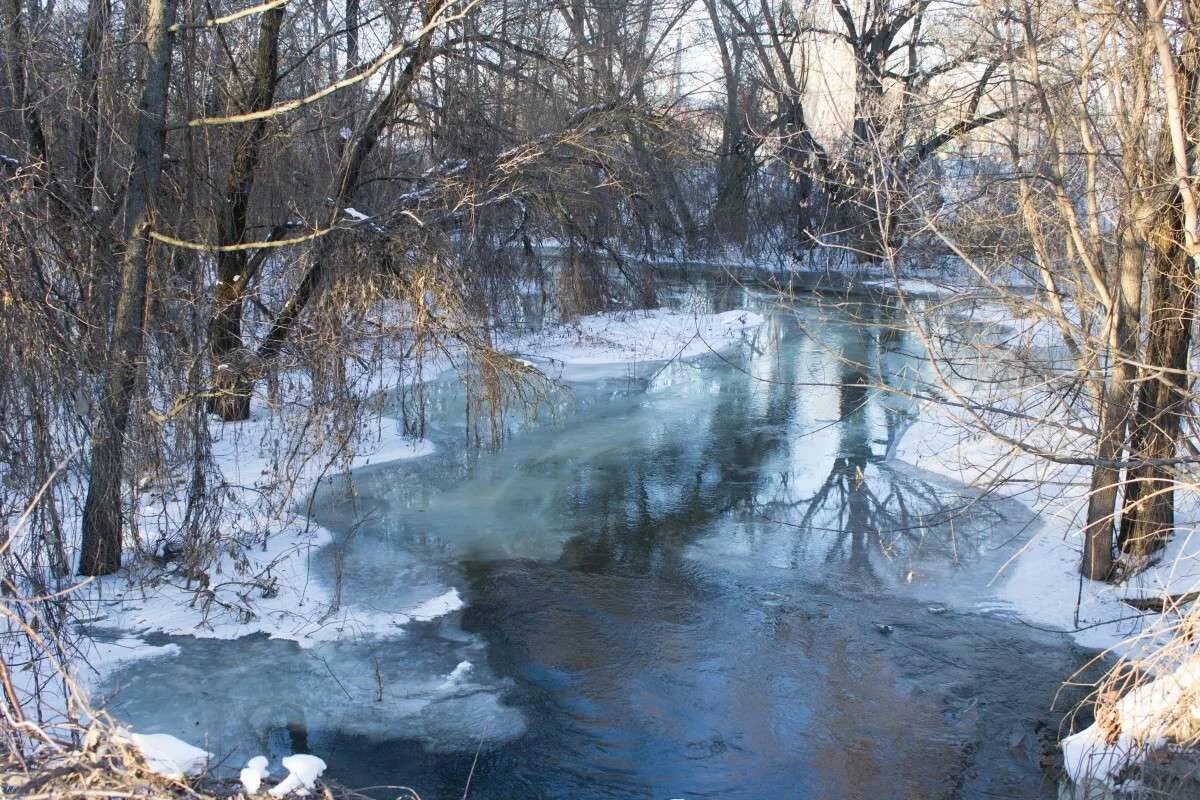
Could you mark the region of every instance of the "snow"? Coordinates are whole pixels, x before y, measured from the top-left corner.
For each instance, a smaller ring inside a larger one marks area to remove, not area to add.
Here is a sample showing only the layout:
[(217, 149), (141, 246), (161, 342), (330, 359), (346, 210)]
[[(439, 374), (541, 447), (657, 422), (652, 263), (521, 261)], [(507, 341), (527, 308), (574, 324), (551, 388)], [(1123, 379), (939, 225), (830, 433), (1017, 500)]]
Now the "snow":
[[(944, 405), (929, 403), (896, 453), (902, 459), (971, 486), (986, 488), (1024, 503), (1037, 514), (1037, 528), (1012, 531), (1009, 559), (994, 581), (991, 596), (975, 602), (982, 613), (1007, 613), (1033, 626), (1064, 631), (1081, 646), (1133, 661), (1156, 677), (1099, 706), (1100, 721), (1061, 741), (1068, 775), (1081, 787), (1116, 786), (1153, 750), (1177, 738), (1180, 709), (1195, 706), (1200, 664), (1193, 645), (1181, 643), (1172, 616), (1136, 610), (1122, 600), (1176, 595), (1200, 589), (1200, 511), (1188, 486), (1182, 485), (1176, 495), (1176, 533), (1156, 561), (1117, 585), (1083, 579), (1079, 574), (1090, 477), (1087, 466), (1056, 465), (979, 430), (978, 420)], [(1051, 372), (1068, 361), (1063, 336), (1080, 337), (1089, 331), (1086, 317), (1069, 300), (1062, 303), (1062, 319), (1038, 297), (1004, 290), (1005, 297), (967, 293), (937, 293), (936, 316), (954, 315), (971, 321), (971, 338), (998, 347), (997, 358), (1004, 360), (1006, 351), (1041, 359)], [(998, 406), (1012, 405), (1031, 413), (1030, 422), (1045, 417), (1049, 424), (995, 421), (1013, 441), (1055, 453), (1087, 452), (1091, 438), (1071, 430), (1094, 426), (1093, 420), (1065, 417), (1061, 409), (1047, 406), (1034, 389), (1024, 394), (1021, 387), (993, 390), (972, 386), (959, 388), (971, 399)], [(1161, 657), (1163, 645), (1191, 655), (1175, 668)], [(921, 320), (938, 337), (945, 318)], [(898, 290), (916, 296), (924, 287), (900, 282)]]
[(314, 788), (316, 781), (326, 768), (326, 763), (318, 757), (306, 754), (294, 754), (283, 759), (282, 764), (289, 772), (286, 778), (273, 788), (269, 790), (269, 794), (274, 797), (282, 797), (294, 793), (300, 795), (304, 795)]
[(1033, 624), (1067, 632), (1083, 647), (1129, 656), (1154, 645), (1158, 614), (1138, 613), (1121, 598), (1178, 594), (1200, 587), (1200, 536), (1196, 536), (1197, 509), (1181, 504), (1177, 511), (1178, 534), (1170, 541), (1159, 562), (1119, 585), (1081, 580), (1079, 574), (1088, 486), (1086, 467), (1052, 467), (1029, 455), (1016, 453), (1011, 446), (985, 436), (963, 434), (969, 423), (945, 406), (927, 404), (899, 447), (898, 458), (970, 486), (986, 487), (1025, 503), (1037, 514), (1039, 526), (1031, 531), (1013, 530), (1012, 556), (996, 579), (992, 610), (1005, 610)]
[(898, 279), (884, 279), (863, 281), (860, 285), (864, 288), (894, 292), (898, 292), (908, 296), (942, 298), (952, 296), (956, 291), (953, 287), (938, 284), (928, 280), (907, 278)]
[(173, 736), (166, 734), (148, 734), (128, 733), (127, 739), (139, 752), (152, 771), (167, 778), (176, 779), (198, 775), (204, 771), (209, 761), (214, 757), (211, 753), (191, 745)]
[[(442, 594), (405, 615), (336, 604), (332, 588), (310, 578), (313, 553), (333, 542), (332, 534), (293, 512), (280, 513), (247, 504), (219, 523), (234, 529), (268, 532), (265, 543), (255, 550), (222, 557), (214, 572), (219, 576), (245, 576), (244, 611), (239, 615), (195, 601), (197, 588), (180, 579), (161, 578), (153, 584), (139, 583), (120, 574), (95, 581), (81, 592), (80, 602), (87, 605), (94, 626), (141, 635), (160, 633), (230, 639), (261, 632), (275, 638), (292, 639), (304, 647), (348, 637), (391, 635), (412, 619), (427, 620), (456, 609), (452, 598)], [(214, 425), (213, 457), (226, 483), (244, 499), (273, 490), (285, 478), (295, 478), (294, 495), (303, 496), (322, 478), (323, 463), (313, 459), (296, 476), (281, 476), (276, 469), (278, 440), (273, 434), (270, 418), (264, 414), (243, 423)], [(347, 468), (427, 456), (435, 449), (430, 441), (407, 439), (398, 421), (382, 417), (376, 436), (364, 439)], [(153, 531), (155, 524), (167, 524), (181, 512), (181, 501), (148, 497), (142, 505), (142, 531)]]
[[(359, 729), (377, 736), (401, 718), (415, 731), (424, 730), (431, 747), (454, 747), (478, 737), (478, 718), (490, 719), (490, 737), (507, 740), (524, 732), (524, 717), (502, 703), (503, 684), (469, 654), (480, 645), (464, 634), (427, 658), (403, 649), (395, 666), (382, 666), (390, 683), (407, 687), (383, 712), (375, 701), (375, 677), (348, 669), (362, 660), (356, 649), (364, 639), (401, 640), (406, 625), (431, 622), (465, 607), (459, 589), (423, 577), (398, 594), (367, 599), (352, 590), (341, 603), (327, 580), (316, 578), (314, 556), (333, 542), (333, 534), (284, 503), (256, 501), (286, 490), (293, 499), (305, 499), (318, 485), (350, 470), (396, 460), (422, 459), (436, 450), (431, 441), (407, 439), (399, 421), (383, 416), (358, 434), (347, 450), (356, 455), (335, 460), (320, 451), (295, 453), (287, 436), (287, 407), (269, 407), (257, 396), (248, 422), (210, 422), (215, 477), (210, 484), (227, 493), (226, 514), (215, 521), (225, 537), (253, 543), (248, 549), (223, 554), (207, 576), (208, 584), (231, 608), (206, 604), (199, 586), (169, 572), (122, 573), (93, 581), (79, 592), (90, 632), (113, 636), (111, 641), (90, 641), (86, 646), (88, 669), (76, 669), (84, 689), (99, 687), (115, 671), (140, 659), (187, 660), (165, 669), (192, 671), (195, 654), (177, 644), (153, 645), (153, 634), (182, 635), (205, 639), (231, 639), (264, 633), (268, 640), (290, 640), (306, 651), (320, 646), (318, 664), (303, 656), (294, 657), (297, 674), (312, 682), (336, 671), (340, 691), (353, 690), (355, 702), (343, 702), (340, 695), (309, 709), (309, 723), (319, 728)], [(533, 334), (500, 339), (497, 346), (529, 354), (528, 364), (620, 364), (690, 358), (729, 348), (752, 336), (765, 320), (749, 310), (711, 314), (658, 310), (599, 314)], [(137, 548), (144, 550), (178, 529), (185, 503), (170, 489), (146, 484), (138, 501)], [(176, 726), (174, 710), (164, 713), (162, 692), (109, 683), (107, 697), (115, 691), (145, 729), (187, 731), (196, 719)], [(228, 757), (231, 744), (247, 741), (240, 731), (260, 721), (220, 718), (229, 714), (215, 707), (198, 729)], [(426, 361), (418, 375), (400, 375), (389, 365), (368, 389), (382, 393), (401, 381), (432, 381), (452, 366), (452, 357)], [(161, 768), (186, 773), (208, 760), (208, 754), (183, 744), (161, 757)], [(266, 676), (255, 677), (261, 697), (254, 714), (267, 714), (287, 701)], [(300, 761), (285, 792), (306, 789), (320, 772), (304, 771), (317, 763)], [(261, 789), (264, 772), (252, 761), (239, 774), (246, 791)], [(453, 653), (457, 665), (447, 673), (444, 659)]]
[(1128, 737), (1122, 736), (1112, 744), (1107, 743), (1095, 724), (1063, 739), (1061, 743), (1066, 771), (1074, 784), (1086, 786), (1096, 781), (1112, 786), (1121, 771), (1125, 769), (1135, 756), (1136, 747)]
[[(1157, 642), (1156, 615), (1135, 613), (1120, 598), (1178, 593), (1200, 587), (1200, 536), (1177, 535), (1161, 562), (1122, 586), (1078, 581), (1081, 520), (1087, 488), (1082, 469), (1061, 468), (1052, 475), (1058, 491), (1042, 492), (1047, 476), (1045, 465), (995, 440), (963, 435), (961, 421), (947, 407), (928, 405), (900, 445), (896, 457), (971, 486), (990, 486), (998, 462), (1009, 467), (1001, 492), (1032, 507), (1041, 521), (1034, 531), (1013, 531), (1013, 556), (987, 598), (975, 601), (977, 611), (1010, 613), (1036, 625), (1068, 632), (1083, 646), (1128, 654)], [(434, 620), (465, 607), (458, 589), (439, 587), (437, 594), (398, 611), (336, 604), (332, 589), (312, 577), (312, 554), (333, 542), (332, 534), (296, 513), (268, 517), (265, 513), (236, 521), (242, 526), (269, 532), (262, 547), (242, 554), (244, 565), (225, 555), (214, 572), (219, 576), (270, 575), (273, 592), (256, 592), (246, 603), (247, 616), (238, 617), (195, 603), (195, 589), (167, 579), (147, 584), (116, 577), (95, 581), (84, 593), (96, 625), (131, 634), (167, 633), (226, 639), (257, 633), (297, 642), (302, 648), (347, 639), (400, 636), (404, 625)], [(544, 371), (560, 365), (607, 365), (687, 359), (724, 351), (755, 338), (765, 318), (747, 309), (708, 314), (659, 309), (598, 314), (529, 334), (501, 339), (499, 346)], [(1117, 703), (1122, 733), (1109, 745), (1094, 725), (1062, 741), (1067, 767), (1073, 778), (1089, 775), (1110, 782), (1163, 734), (1153, 725), (1164, 705), (1195, 689), (1196, 674), (1161, 676)], [(328, 473), (314, 460), (296, 475), (280, 476), (270, 417), (258, 404), (249, 423), (214, 424), (214, 459), (226, 483), (243, 496), (269, 490), (285, 478), (296, 480), (295, 495), (304, 496)], [(396, 460), (424, 458), (435, 450), (431, 441), (406, 439), (398, 421), (381, 416), (376, 434), (355, 448), (356, 456), (330, 473)], [(165, 734), (131, 735), (155, 770), (180, 777), (202, 768), (211, 755)], [(137, 659), (179, 657), (177, 645), (154, 646), (127, 634), (111, 642), (93, 642), (88, 660), (97, 677)], [(1057, 329), (1036, 319), (1027, 324), (1007, 309), (985, 305), (974, 308), (976, 320), (1050, 347), (1060, 341)], [(293, 756), (283, 762), (291, 774), (270, 793), (276, 797), (310, 788), (326, 765), (316, 756)], [(144, 498), (142, 532), (154, 531), (155, 521), (181, 508), (176, 499)], [(898, 288), (909, 294), (944, 299), (954, 293), (926, 280), (902, 280)], [(443, 691), (460, 686), (475, 670), (471, 661), (463, 660), (441, 682)], [(252, 761), (242, 772), (243, 786), (253, 794), (267, 773)], [(1180, 508), (1180, 524), (1189, 530), (1196, 523), (1196, 509)], [(877, 280), (863, 285), (896, 290), (895, 280)], [(449, 365), (440, 361), (419, 378), (428, 380)], [(347, 216), (367, 218), (348, 208)]]
[(261, 786), (262, 780), (269, 776), (268, 759), (260, 755), (249, 759), (246, 765), (239, 773), (239, 778), (248, 795), (255, 795)]
[(414, 621), (429, 621), (463, 608), (465, 604), (456, 589), (452, 589), (443, 594), (423, 602), (409, 610), (405, 616)]
[(509, 347), (517, 354), (536, 363), (545, 362), (573, 365), (594, 365), (662, 361), (678, 358), (687, 359), (728, 349), (751, 337), (765, 322), (763, 315), (747, 310), (734, 310), (716, 314), (702, 314), (664, 309), (647, 311), (630, 311), (603, 313), (584, 317), (573, 323), (557, 326), (513, 342)]
[(461, 661), (447, 676), (441, 685), (442, 689), (452, 689), (463, 684), (468, 677), (474, 671), (474, 664), (470, 661)]
[[(1200, 716), (1200, 656), (1194, 656), (1178, 668), (1130, 690), (1110, 708), (1103, 711), (1106, 724), (1099, 721), (1063, 740), (1062, 744), (1066, 768), (1073, 782), (1083, 785), (1098, 781), (1109, 786), (1117, 785), (1126, 769), (1143, 762), (1149, 752), (1165, 746), (1181, 728), (1180, 722), (1191, 722)], [(1103, 732), (1106, 727), (1116, 729), (1111, 743)]]
[[(994, 582), (994, 597), (978, 604), (978, 612), (1011, 614), (1034, 626), (1064, 631), (1081, 646), (1136, 661), (1161, 674), (1100, 709), (1105, 720), (1078, 731), (1061, 742), (1068, 774), (1080, 787), (1117, 785), (1130, 767), (1140, 764), (1150, 751), (1167, 743), (1184, 707), (1195, 706), (1200, 690), (1200, 658), (1189, 644), (1191, 657), (1175, 668), (1158, 664), (1153, 656), (1178, 633), (1170, 616), (1136, 610), (1122, 601), (1126, 598), (1162, 597), (1200, 590), (1200, 513), (1185, 486), (1177, 494), (1176, 533), (1156, 562), (1117, 585), (1086, 580), (1079, 575), (1090, 476), (1085, 466), (1054, 466), (988, 436), (963, 434), (971, 425), (948, 407), (928, 404), (898, 450), (902, 459), (972, 486), (987, 486), (1027, 504), (1038, 516), (1038, 527), (1031, 531), (1013, 530), (1012, 555)], [(1180, 648), (1177, 638), (1170, 646)]]
[(371, 218), (368, 215), (352, 207), (346, 207), (342, 210), (346, 215), (357, 221), (365, 221)]

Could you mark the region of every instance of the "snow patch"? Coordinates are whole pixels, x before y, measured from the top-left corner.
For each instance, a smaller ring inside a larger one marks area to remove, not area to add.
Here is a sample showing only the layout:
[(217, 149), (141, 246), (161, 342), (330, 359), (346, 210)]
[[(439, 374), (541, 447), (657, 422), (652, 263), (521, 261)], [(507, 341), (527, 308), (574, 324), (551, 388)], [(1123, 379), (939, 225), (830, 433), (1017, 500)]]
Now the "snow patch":
[(315, 787), (316, 781), (325, 770), (327, 765), (323, 760), (316, 756), (305, 754), (296, 754), (283, 758), (282, 764), (289, 772), (288, 776), (276, 786), (269, 790), (269, 794), (274, 797), (283, 797), (289, 794), (305, 795)]
[(734, 310), (716, 314), (696, 314), (665, 309), (646, 311), (611, 312), (584, 317), (573, 323), (550, 328), (511, 343), (509, 348), (530, 359), (577, 365), (617, 364), (694, 358), (708, 353), (724, 351), (751, 337), (765, 322), (763, 315), (747, 310)]
[[(1142, 764), (1149, 752), (1166, 745), (1183, 723), (1191, 723), (1200, 718), (1200, 703), (1197, 692), (1200, 688), (1200, 655), (1195, 657), (1170, 673), (1161, 676), (1131, 690), (1109, 708), (1103, 710), (1105, 723), (1097, 722), (1062, 741), (1066, 769), (1073, 782), (1084, 786), (1096, 781), (1115, 787), (1126, 769)], [(1115, 736), (1105, 736), (1105, 728), (1115, 730)]]
[(424, 622), (432, 620), (465, 607), (463, 600), (456, 589), (451, 589), (443, 594), (425, 601), (409, 610), (405, 615), (411, 620)]
[[(314, 457), (294, 475), (280, 475), (270, 416), (260, 412), (247, 422), (232, 424), (213, 423), (213, 458), (224, 481), (242, 499), (216, 523), (229, 529), (265, 532), (262, 545), (233, 556), (225, 553), (211, 572), (220, 581), (240, 580), (246, 583), (235, 595), (244, 605), (236, 611), (205, 600), (209, 595), (184, 577), (165, 574), (150, 582), (136, 582), (121, 574), (95, 580), (79, 592), (79, 602), (87, 607), (93, 626), (139, 634), (156, 633), (230, 639), (262, 632), (274, 638), (294, 640), (303, 647), (354, 636), (392, 635), (411, 619), (429, 619), (452, 599), (442, 594), (407, 615), (337, 604), (332, 588), (312, 577), (312, 557), (333, 542), (333, 534), (292, 511), (276, 512), (254, 504), (251, 498), (277, 490), (280, 483), (293, 482), (293, 496), (305, 496), (322, 477), (328, 479), (325, 461)], [(400, 422), (382, 416), (377, 434), (361, 439), (356, 456), (329, 472), (430, 455), (435, 449), (431, 441), (406, 438)], [(166, 496), (143, 498), (139, 528), (145, 540), (152, 541), (183, 515), (183, 500)], [(131, 658), (172, 655), (171, 645), (158, 649), (139, 648), (135, 638), (97, 646), (98, 658), (91, 663), (99, 678)]]
[(921, 279), (903, 278), (899, 279), (863, 281), (860, 285), (864, 288), (899, 293), (909, 296), (920, 297), (945, 298), (955, 294), (957, 290), (948, 286)]
[(240, 782), (250, 796), (256, 794), (261, 786), (262, 780), (269, 776), (268, 759), (260, 755), (249, 759), (246, 765), (239, 773)]
[(173, 736), (166, 734), (149, 734), (127, 733), (123, 737), (137, 749), (152, 771), (167, 778), (179, 780), (187, 776), (199, 775), (205, 770), (209, 761), (214, 757), (211, 753), (191, 745)]

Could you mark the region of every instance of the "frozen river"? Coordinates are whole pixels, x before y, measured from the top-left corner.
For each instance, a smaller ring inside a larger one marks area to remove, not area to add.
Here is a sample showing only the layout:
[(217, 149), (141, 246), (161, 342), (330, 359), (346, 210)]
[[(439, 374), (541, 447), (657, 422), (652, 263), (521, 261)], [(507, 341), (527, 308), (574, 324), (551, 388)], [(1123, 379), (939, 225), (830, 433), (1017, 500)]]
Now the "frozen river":
[(915, 409), (867, 385), (907, 386), (919, 368), (899, 335), (870, 308), (781, 307), (738, 289), (707, 298), (718, 309), (753, 306), (770, 318), (754, 340), (733, 351), (680, 363), (578, 367), (561, 373), (571, 392), (533, 422), (514, 425), (500, 450), (480, 452), (464, 447), (463, 395), (451, 378), (431, 390), (429, 437), (439, 446), (433, 456), (363, 469), (317, 493), (314, 519), (338, 534), (338, 543), (320, 553), (313, 580), (340, 582), (342, 598), (362, 606), (393, 611), (455, 588), (467, 604), (462, 611), (398, 630), (395, 637), (319, 645), (309, 649), (263, 637), (220, 642), (173, 637), (179, 656), (138, 662), (113, 676), (105, 686), (112, 712), (144, 732), (166, 731), (215, 752), (236, 770), (249, 755), (307, 750), (329, 761), (331, 776), (352, 787), (407, 785), (427, 800), (469, 797), (481, 800), (627, 798), (1012, 798), (1054, 796), (1054, 782), (1041, 765), (1062, 714), (1050, 710), (1056, 690), (1084, 658), (1064, 638), (1018, 625), (992, 603), (990, 582), (1030, 517), (1017, 503), (982, 498), (889, 456)]

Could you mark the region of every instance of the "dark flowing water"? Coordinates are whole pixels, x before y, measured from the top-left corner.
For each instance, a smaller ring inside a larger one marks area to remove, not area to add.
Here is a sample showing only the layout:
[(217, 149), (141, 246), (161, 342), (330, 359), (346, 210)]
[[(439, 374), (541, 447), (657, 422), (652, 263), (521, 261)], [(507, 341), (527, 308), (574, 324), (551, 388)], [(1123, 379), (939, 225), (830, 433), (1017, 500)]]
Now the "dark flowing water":
[(234, 768), (249, 754), (307, 749), (328, 760), (332, 776), (350, 786), (408, 785), (426, 798), (901, 798), (1054, 796), (1054, 782), (1039, 765), (1062, 714), (1050, 710), (1056, 690), (1083, 659), (1061, 636), (1037, 632), (998, 613), (987, 584), (1030, 519), (1021, 505), (982, 497), (888, 457), (916, 409), (865, 384), (906, 385), (920, 365), (904, 352), (905, 341), (871, 308), (835, 311), (807, 304), (783, 310), (737, 290), (704, 302), (763, 305), (771, 319), (755, 340), (732, 352), (682, 364), (580, 369), (563, 374), (573, 393), (553, 414), (514, 429), (496, 453), (463, 448), (462, 395), (448, 380), (432, 392), (433, 457), (366, 469), (317, 495), (315, 519), (341, 536), (323, 557), (322, 574), (341, 572), (346, 603), (391, 610), (455, 586), (469, 604), (464, 611), (410, 627), (395, 638), (300, 648), (260, 637), (228, 643), (177, 638), (180, 656), (134, 664), (108, 683), (112, 709), (141, 730), (171, 732), (225, 756)]

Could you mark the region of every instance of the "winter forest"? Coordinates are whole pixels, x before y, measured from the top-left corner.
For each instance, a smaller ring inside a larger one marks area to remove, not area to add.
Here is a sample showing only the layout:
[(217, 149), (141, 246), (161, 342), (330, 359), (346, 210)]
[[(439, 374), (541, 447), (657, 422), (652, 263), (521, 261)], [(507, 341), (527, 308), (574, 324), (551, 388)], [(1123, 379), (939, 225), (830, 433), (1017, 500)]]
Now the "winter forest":
[(616, 798), (1200, 798), (1200, 544), (1200, 0), (0, 0), (0, 796), (39, 798), (255, 798), (549, 800)]

